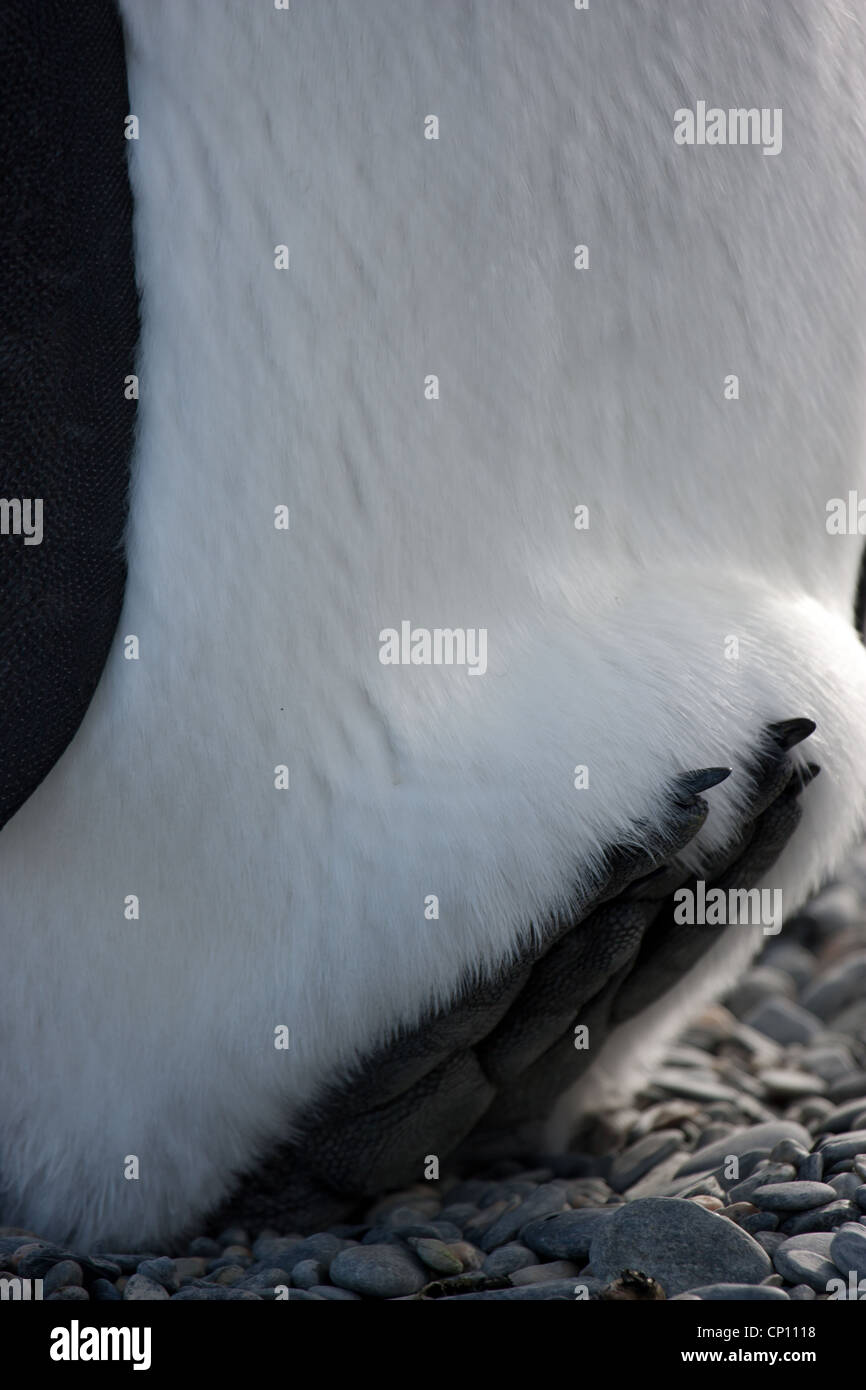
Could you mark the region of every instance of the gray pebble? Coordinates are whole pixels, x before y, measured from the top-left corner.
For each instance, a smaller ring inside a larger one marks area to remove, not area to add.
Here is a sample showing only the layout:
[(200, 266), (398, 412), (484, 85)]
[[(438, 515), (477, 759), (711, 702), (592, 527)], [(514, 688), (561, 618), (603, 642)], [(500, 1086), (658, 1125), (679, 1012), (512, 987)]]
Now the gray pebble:
[(862, 1211), (866, 1211), (866, 1184), (858, 1187), (853, 1195), (853, 1199)]
[(773, 1232), (777, 1230), (779, 1222), (778, 1216), (771, 1212), (757, 1212), (741, 1218), (737, 1223), (750, 1234), (755, 1235), (760, 1232)]
[(760, 1080), (769, 1095), (776, 1101), (790, 1100), (824, 1094), (828, 1084), (815, 1075), (792, 1068), (769, 1068), (760, 1071)]
[(788, 1301), (788, 1294), (779, 1288), (761, 1284), (716, 1283), (692, 1289), (687, 1292), (703, 1301)]
[[(312, 1259), (306, 1259), (296, 1263), (291, 1272), (291, 1284), (297, 1288), (308, 1289), (324, 1282), (328, 1272), (320, 1261)], [(285, 1273), (278, 1270), (285, 1282)], [(275, 1282), (281, 1282), (279, 1277)]]
[(828, 1179), (828, 1185), (832, 1187), (840, 1198), (852, 1199), (862, 1183), (860, 1176), (852, 1171), (846, 1171)]
[(856, 1098), (831, 1110), (824, 1118), (822, 1126), (825, 1130), (833, 1134), (847, 1132), (860, 1127), (857, 1123), (857, 1117), (862, 1113), (866, 1113), (866, 1095), (861, 1095)]
[(83, 1273), (81, 1267), (75, 1260), (62, 1260), (49, 1269), (43, 1280), (43, 1296), (47, 1298), (48, 1294), (65, 1286), (83, 1285)]
[(263, 1236), (256, 1240), (252, 1247), (252, 1253), (257, 1260), (264, 1260), (270, 1265), (275, 1265), (279, 1262), (282, 1266), (282, 1258), (289, 1254), (294, 1248), (302, 1242), (302, 1237), (298, 1236), (279, 1237), (275, 1236)]
[(804, 1145), (790, 1138), (785, 1138), (775, 1145), (770, 1154), (770, 1160), (773, 1162), (797, 1165), (808, 1155), (808, 1150)]
[(834, 1230), (845, 1221), (856, 1219), (857, 1209), (852, 1202), (846, 1199), (838, 1199), (821, 1207), (801, 1212), (785, 1220), (782, 1230), (789, 1236), (804, 1234), (810, 1232), (826, 1232)]
[(98, 1301), (121, 1301), (122, 1297), (120, 1292), (113, 1283), (105, 1279), (99, 1278), (92, 1282), (90, 1290), (91, 1298)]
[[(310, 1293), (325, 1300), (334, 1301), (362, 1301), (360, 1295), (349, 1290), (330, 1285), (319, 1285), (309, 1290)], [(290, 1297), (290, 1302), (294, 1296), (294, 1292)]]
[(539, 1264), (538, 1256), (526, 1245), (518, 1242), (511, 1242), (487, 1255), (481, 1267), (484, 1274), (491, 1276), (504, 1276), (526, 1267)]
[(123, 1292), (123, 1300), (128, 1301), (157, 1301), (169, 1298), (169, 1293), (161, 1284), (141, 1274), (134, 1274), (128, 1280)]
[(852, 952), (825, 970), (803, 991), (802, 1000), (805, 1007), (820, 1018), (826, 1020), (834, 1017), (847, 1005), (861, 999), (866, 993), (866, 951)]
[[(261, 1290), (272, 1290), (278, 1286), (287, 1284), (286, 1272), (276, 1266), (259, 1270), (252, 1274), (248, 1272), (238, 1286), (244, 1289)], [(298, 1269), (307, 1264), (315, 1264), (315, 1262), (302, 1262), (302, 1265), (296, 1266), (291, 1277), (292, 1281), (298, 1280)], [(307, 1288), (308, 1284), (296, 1284), (296, 1287)]]
[(90, 1295), (84, 1288), (76, 1284), (62, 1286), (56, 1289), (51, 1293), (45, 1296), (45, 1301), (89, 1301)]
[(538, 1188), (529, 1196), (525, 1197), (515, 1209), (503, 1212), (496, 1222), (484, 1233), (479, 1242), (481, 1249), (488, 1254), (499, 1246), (513, 1240), (523, 1227), (550, 1214), (563, 1211), (566, 1205), (565, 1186), (562, 1182), (554, 1182)]
[(143, 1261), (159, 1258), (156, 1254), (149, 1252), (136, 1253), (116, 1252), (100, 1252), (98, 1259), (110, 1262), (117, 1271), (116, 1278), (121, 1274), (134, 1274)]
[(173, 1260), (167, 1257), (161, 1257), (156, 1259), (145, 1260), (138, 1266), (137, 1273), (148, 1278), (161, 1285), (171, 1293), (175, 1292), (181, 1287), (177, 1269)]
[(410, 1237), (407, 1243), (424, 1265), (435, 1273), (448, 1276), (460, 1274), (463, 1270), (462, 1262), (441, 1239)]
[(759, 1230), (754, 1233), (754, 1238), (759, 1245), (772, 1257), (776, 1249), (789, 1238), (776, 1230)]
[(821, 1181), (824, 1173), (824, 1162), (821, 1153), (811, 1153), (801, 1160), (797, 1168), (797, 1175), (799, 1179), (806, 1181)]
[(820, 1030), (820, 1022), (814, 1015), (796, 1003), (780, 995), (766, 999), (744, 1017), (743, 1022), (783, 1046), (795, 1043), (808, 1043)]
[[(261, 1301), (260, 1295), (252, 1290), (228, 1288), (217, 1285), (202, 1286), (191, 1284), (184, 1287), (177, 1293), (171, 1296), (173, 1301)], [(307, 1290), (292, 1291), (292, 1299), (318, 1301), (318, 1297), (310, 1294)]]
[(394, 1298), (416, 1293), (429, 1281), (428, 1273), (420, 1262), (408, 1251), (392, 1245), (360, 1245), (340, 1251), (331, 1264), (330, 1277), (332, 1283), (363, 1295), (382, 1298)]
[(543, 1283), (569, 1278), (576, 1280), (579, 1275), (579, 1265), (569, 1261), (554, 1261), (525, 1267), (516, 1271), (510, 1276), (512, 1285), (518, 1287)]
[(833, 1236), (830, 1255), (838, 1270), (847, 1276), (848, 1272), (853, 1270), (859, 1279), (866, 1279), (866, 1227), (858, 1223), (850, 1223), (845, 1225)]
[(285, 1250), (273, 1249), (267, 1256), (269, 1264), (291, 1272), (296, 1264), (311, 1259), (319, 1261), (327, 1273), (333, 1259), (350, 1244), (346, 1240), (322, 1231), (295, 1243)]
[(621, 1208), (607, 1207), (603, 1208), (586, 1208), (576, 1211), (557, 1214), (532, 1223), (522, 1230), (522, 1242), (537, 1254), (547, 1259), (568, 1259), (579, 1263), (588, 1259), (591, 1246), (596, 1235), (610, 1223)]
[(859, 1130), (841, 1134), (834, 1138), (826, 1140), (821, 1143), (820, 1150), (826, 1167), (831, 1166), (841, 1160), (852, 1159), (862, 1154), (866, 1154), (866, 1130)]
[(799, 991), (814, 978), (816, 965), (815, 956), (796, 942), (774, 941), (767, 949), (763, 958), (766, 966), (784, 973), (792, 978)]
[(773, 1260), (776, 1269), (790, 1284), (806, 1283), (818, 1293), (826, 1292), (827, 1279), (838, 1277), (838, 1271), (830, 1256), (831, 1244), (836, 1237), (830, 1233), (812, 1233), (788, 1238), (774, 1251)]
[(733, 1202), (749, 1201), (758, 1206), (754, 1193), (769, 1185), (788, 1184), (794, 1181), (797, 1172), (792, 1165), (770, 1163), (758, 1168), (750, 1176), (728, 1188), (728, 1201)]
[(610, 1185), (616, 1192), (623, 1193), (635, 1184), (660, 1162), (677, 1153), (683, 1147), (683, 1136), (681, 1130), (659, 1130), (644, 1136), (615, 1158), (611, 1168)]
[(793, 1301), (814, 1301), (816, 1297), (816, 1292), (807, 1284), (799, 1284), (788, 1290), (789, 1298)]
[(461, 1232), (465, 1229), (465, 1225), (479, 1214), (479, 1208), (471, 1202), (449, 1204), (443, 1208), (439, 1215), (439, 1220), (448, 1220), (460, 1228)]
[(726, 1001), (727, 1007), (739, 1018), (743, 1018), (753, 1011), (769, 996), (783, 995), (793, 997), (796, 992), (795, 983), (787, 972), (769, 965), (756, 965), (748, 974), (728, 995)]
[(669, 1297), (718, 1280), (720, 1273), (726, 1276), (725, 1282), (759, 1283), (773, 1271), (769, 1257), (750, 1235), (732, 1222), (709, 1212), (699, 1205), (679, 1198), (645, 1198), (618, 1209), (593, 1239), (589, 1256), (594, 1275), (608, 1282), (617, 1278), (623, 1269), (638, 1269), (656, 1279)]
[(837, 1194), (829, 1184), (794, 1180), (759, 1185), (754, 1191), (750, 1201), (763, 1210), (790, 1212), (804, 1211), (821, 1206), (833, 1201)]
[(752, 1126), (725, 1136), (714, 1143), (690, 1155), (684, 1162), (679, 1173), (684, 1176), (691, 1173), (711, 1172), (717, 1169), (730, 1154), (741, 1158), (748, 1153), (755, 1151), (767, 1158), (776, 1144), (786, 1137), (796, 1140), (806, 1148), (811, 1147), (811, 1136), (805, 1127), (791, 1121), (780, 1120)]
[(816, 1046), (804, 1050), (800, 1059), (800, 1065), (819, 1076), (828, 1084), (850, 1076), (856, 1069), (856, 1064), (850, 1049), (844, 1046)]

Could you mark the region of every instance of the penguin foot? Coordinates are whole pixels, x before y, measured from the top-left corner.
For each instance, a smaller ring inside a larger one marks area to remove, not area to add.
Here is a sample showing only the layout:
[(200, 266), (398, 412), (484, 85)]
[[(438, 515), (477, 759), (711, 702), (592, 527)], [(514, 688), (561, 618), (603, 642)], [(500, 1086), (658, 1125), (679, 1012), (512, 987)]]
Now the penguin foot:
[(820, 769), (796, 767), (789, 752), (816, 728), (810, 719), (792, 719), (768, 726), (757, 759), (747, 771), (752, 791), (736, 838), (706, 861), (699, 881), (679, 859), (711, 813), (704, 794), (731, 774), (727, 767), (681, 773), (670, 786), (668, 815), (660, 826), (637, 822), (631, 842), (612, 847), (594, 891), (567, 917), (557, 918), (494, 977), (467, 984), (449, 1007), (437, 1010), (360, 1063), (350, 1082), (331, 1089), (293, 1130), (296, 1137), (245, 1178), (209, 1221), (213, 1230), (233, 1222), (307, 1231), (344, 1219), (367, 1198), (420, 1179), (430, 1156), (460, 1164), (538, 1149), (544, 1126), (557, 1099), (579, 1079), (611, 1031), (644, 1010), (681, 979), (735, 920), (726, 907), (755, 901), (754, 887), (774, 864), (800, 820), (799, 795)]

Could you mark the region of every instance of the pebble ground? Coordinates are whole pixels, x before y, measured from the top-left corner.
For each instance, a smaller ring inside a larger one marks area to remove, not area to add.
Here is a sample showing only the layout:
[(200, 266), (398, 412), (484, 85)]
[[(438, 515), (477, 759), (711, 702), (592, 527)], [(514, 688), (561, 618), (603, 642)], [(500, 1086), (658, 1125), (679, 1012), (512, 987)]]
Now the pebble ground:
[(0, 1271), (43, 1280), (43, 1296), (51, 1301), (228, 1300), (354, 1301), (374, 1299), (569, 1300), (685, 1299), (814, 1300), (866, 1297), (866, 846), (853, 856), (841, 878), (819, 895), (767, 945), (760, 960), (722, 1004), (712, 1007), (680, 1037), (629, 1110), (592, 1121), (580, 1137), (581, 1152), (556, 1157), (524, 1156), (448, 1183), (424, 1183), (374, 1202), (359, 1222), (308, 1236), (229, 1228), (216, 1240), (196, 1236), (180, 1258), (154, 1251), (78, 1253), (47, 1243), (34, 1232), (0, 1226)]

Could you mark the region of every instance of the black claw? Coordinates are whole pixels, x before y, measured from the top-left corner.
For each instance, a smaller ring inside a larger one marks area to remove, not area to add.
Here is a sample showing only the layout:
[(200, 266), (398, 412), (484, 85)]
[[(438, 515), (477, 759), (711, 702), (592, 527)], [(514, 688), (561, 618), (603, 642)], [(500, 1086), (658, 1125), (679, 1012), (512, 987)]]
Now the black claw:
[(819, 765), (810, 762), (805, 769), (797, 769), (796, 775), (799, 780), (800, 789), (806, 786), (811, 782), (820, 774), (821, 769)]
[(731, 775), (731, 769), (724, 767), (712, 767), (707, 769), (691, 771), (682, 774), (677, 778), (676, 785), (678, 795), (692, 797), (722, 782)]
[(775, 723), (768, 726), (768, 731), (779, 746), (786, 751), (804, 740), (814, 732), (817, 726), (811, 719), (801, 717)]

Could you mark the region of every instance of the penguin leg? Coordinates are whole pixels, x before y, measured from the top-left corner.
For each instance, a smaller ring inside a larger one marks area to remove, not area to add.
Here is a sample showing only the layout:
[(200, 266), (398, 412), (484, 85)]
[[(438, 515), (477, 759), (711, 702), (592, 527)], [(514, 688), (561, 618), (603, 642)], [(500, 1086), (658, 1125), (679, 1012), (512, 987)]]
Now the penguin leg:
[[(558, 1097), (578, 1079), (609, 1031), (656, 1000), (691, 968), (728, 925), (679, 925), (674, 918), (674, 891), (696, 882), (678, 859), (711, 813), (702, 793), (729, 775), (725, 768), (681, 774), (671, 785), (668, 817), (662, 826), (636, 825), (633, 843), (612, 848), (595, 892), (566, 920), (557, 920), (491, 980), (468, 982), (449, 1007), (433, 1011), (419, 1026), (402, 1032), (359, 1065), (352, 1079), (323, 1096), (296, 1129), (296, 1137), (241, 1183), (210, 1220), (213, 1229), (234, 1221), (307, 1229), (341, 1219), (366, 1198), (420, 1178), (427, 1156), (477, 1161), (510, 1152), (531, 1152)], [(818, 768), (799, 773), (788, 752), (815, 728), (810, 720), (791, 720), (770, 727), (751, 777), (753, 792), (737, 838), (706, 863), (706, 887), (749, 889), (774, 863), (801, 818), (798, 797)], [(577, 1047), (575, 1033), (587, 1028), (591, 1048)]]

